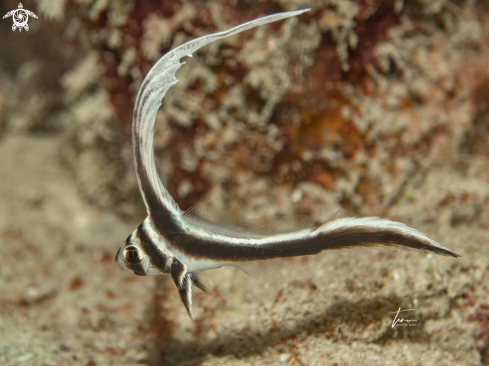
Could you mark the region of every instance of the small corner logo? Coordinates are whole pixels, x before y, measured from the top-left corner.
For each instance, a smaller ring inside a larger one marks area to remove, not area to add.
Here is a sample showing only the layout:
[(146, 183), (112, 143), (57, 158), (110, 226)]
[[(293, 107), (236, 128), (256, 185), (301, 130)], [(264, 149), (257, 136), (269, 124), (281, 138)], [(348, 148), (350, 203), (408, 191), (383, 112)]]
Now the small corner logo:
[(29, 29), (28, 22), (29, 16), (31, 16), (38, 19), (37, 15), (30, 11), (23, 8), (23, 4), (19, 3), (18, 8), (9, 12), (3, 16), (3, 19), (12, 16), (14, 25), (13, 23), (12, 30), (14, 31), (18, 28), (20, 33), (22, 29), (23, 27), (27, 32)]
[(418, 320), (410, 319), (405, 319), (402, 317), (399, 318), (399, 314), (403, 312), (414, 311), (417, 309), (410, 309), (402, 310), (399, 307), (398, 311), (394, 312), (390, 312), (389, 314), (396, 314), (392, 323), (391, 326), (393, 328), (397, 326), (410, 326), (412, 327), (417, 325), (415, 324)]

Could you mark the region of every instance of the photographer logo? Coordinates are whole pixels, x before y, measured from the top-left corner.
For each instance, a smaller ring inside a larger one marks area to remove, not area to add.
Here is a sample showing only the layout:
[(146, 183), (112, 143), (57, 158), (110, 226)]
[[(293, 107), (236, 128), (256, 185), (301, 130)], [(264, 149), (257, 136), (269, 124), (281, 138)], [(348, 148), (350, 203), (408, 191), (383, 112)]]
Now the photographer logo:
[(29, 16), (31, 16), (38, 19), (37, 15), (30, 11), (23, 8), (23, 4), (19, 3), (18, 8), (9, 12), (3, 16), (3, 19), (12, 16), (14, 25), (13, 23), (12, 30), (14, 31), (18, 28), (20, 33), (23, 28), (27, 31), (29, 30), (28, 22)]
[(413, 319), (404, 319), (401, 315), (400, 317), (400, 313), (412, 311), (414, 311), (417, 309), (410, 309), (402, 310), (400, 307), (396, 312), (392, 312), (388, 314), (395, 314), (394, 318), (392, 322), (391, 327), (393, 328), (397, 326), (404, 326), (411, 327), (416, 326), (416, 324), (417, 320)]

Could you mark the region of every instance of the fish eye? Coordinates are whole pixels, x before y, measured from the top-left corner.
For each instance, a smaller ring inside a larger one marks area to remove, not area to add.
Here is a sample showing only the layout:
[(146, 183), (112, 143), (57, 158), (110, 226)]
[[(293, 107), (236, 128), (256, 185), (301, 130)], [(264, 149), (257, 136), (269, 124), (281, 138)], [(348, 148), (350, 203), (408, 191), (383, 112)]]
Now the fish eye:
[(135, 247), (130, 246), (125, 249), (125, 258), (126, 262), (131, 263), (137, 263), (140, 261), (138, 249)]

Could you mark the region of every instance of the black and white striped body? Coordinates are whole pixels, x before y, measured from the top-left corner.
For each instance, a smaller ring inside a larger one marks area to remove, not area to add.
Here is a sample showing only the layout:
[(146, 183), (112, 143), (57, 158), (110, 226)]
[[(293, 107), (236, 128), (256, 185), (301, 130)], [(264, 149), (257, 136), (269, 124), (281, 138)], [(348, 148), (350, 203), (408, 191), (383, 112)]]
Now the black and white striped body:
[(161, 182), (155, 167), (153, 149), (153, 130), (156, 113), (167, 90), (176, 83), (175, 73), (182, 65), (180, 59), (191, 54), (201, 47), (211, 42), (240, 32), (253, 27), (300, 14), (305, 11), (296, 11), (276, 14), (249, 22), (227, 31), (208, 35), (186, 43), (169, 52), (156, 63), (145, 78), (137, 96), (133, 119), (133, 141), (134, 157), (139, 186), (148, 211), (148, 217), (127, 239), (116, 254), (116, 261), (123, 270), (139, 275), (170, 274), (178, 289), (180, 296), (192, 320), (192, 286), (207, 291), (198, 275), (199, 271), (230, 265), (237, 266), (248, 272), (248, 264), (278, 258), (317, 254), (325, 250), (372, 246), (393, 246), (430, 252), (455, 258), (460, 257), (419, 232), (400, 223), (375, 217), (365, 218), (338, 216), (319, 226), (314, 226), (310, 219), (299, 217), (271, 218), (257, 221), (244, 219), (230, 220), (223, 216), (198, 207), (185, 212), (181, 211)]

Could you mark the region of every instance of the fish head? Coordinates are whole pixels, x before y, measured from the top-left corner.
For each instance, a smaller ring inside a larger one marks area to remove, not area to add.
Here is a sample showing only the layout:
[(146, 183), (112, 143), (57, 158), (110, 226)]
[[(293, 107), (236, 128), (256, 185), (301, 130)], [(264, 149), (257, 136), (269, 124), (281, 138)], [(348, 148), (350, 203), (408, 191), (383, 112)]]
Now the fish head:
[(126, 272), (141, 276), (145, 276), (149, 274), (151, 265), (149, 256), (145, 252), (142, 247), (140, 238), (137, 234), (137, 230), (135, 230), (126, 240), (124, 244), (118, 249), (115, 260), (120, 268)]
[(144, 223), (139, 226), (126, 240), (124, 244), (118, 249), (115, 260), (120, 268), (126, 272), (141, 276), (148, 276), (164, 274), (168, 274), (170, 269), (171, 257), (169, 253), (163, 252), (155, 247), (151, 240), (145, 232), (144, 227), (148, 220), (147, 218)]

